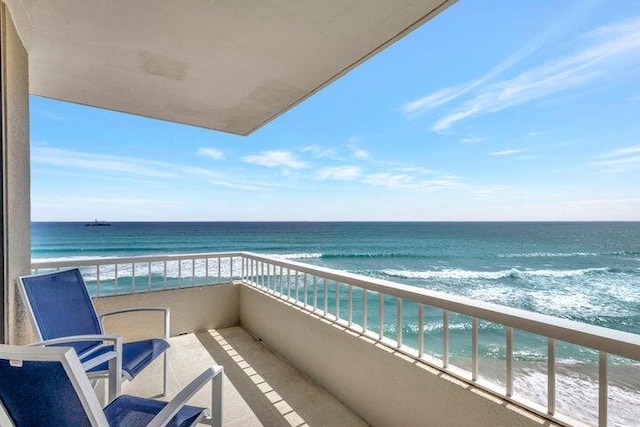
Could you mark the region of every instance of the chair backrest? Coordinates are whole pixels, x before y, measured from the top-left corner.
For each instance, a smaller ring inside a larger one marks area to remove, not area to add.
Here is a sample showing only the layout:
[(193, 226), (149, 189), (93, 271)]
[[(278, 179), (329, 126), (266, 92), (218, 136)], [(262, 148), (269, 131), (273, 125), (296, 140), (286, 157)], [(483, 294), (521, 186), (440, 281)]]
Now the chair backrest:
[(25, 347), (0, 345), (0, 405), (16, 427), (29, 426), (108, 426), (107, 421), (96, 396), (74, 350), (70, 348), (52, 347)]
[[(102, 334), (102, 329), (91, 299), (79, 269), (74, 269), (39, 275), (20, 277), (19, 282), (23, 299), (27, 308), (30, 312), (33, 324), (41, 340), (45, 340), (75, 335)], [(98, 344), (97, 342), (83, 342), (72, 345), (78, 354)]]

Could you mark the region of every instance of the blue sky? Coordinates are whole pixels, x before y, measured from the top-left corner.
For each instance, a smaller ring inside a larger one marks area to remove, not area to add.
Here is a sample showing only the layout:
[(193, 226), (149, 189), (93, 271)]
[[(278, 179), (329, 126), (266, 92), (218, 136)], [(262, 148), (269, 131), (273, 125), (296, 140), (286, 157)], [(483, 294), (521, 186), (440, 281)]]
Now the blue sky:
[(630, 0), (523, 1), (503, 0), (479, 1), (461, 0), (440, 15), (317, 94), (249, 136), (244, 137), (39, 98), (31, 97), (32, 215), (33, 221), (84, 221), (96, 218), (112, 221), (391, 220), (640, 220), (640, 1)]

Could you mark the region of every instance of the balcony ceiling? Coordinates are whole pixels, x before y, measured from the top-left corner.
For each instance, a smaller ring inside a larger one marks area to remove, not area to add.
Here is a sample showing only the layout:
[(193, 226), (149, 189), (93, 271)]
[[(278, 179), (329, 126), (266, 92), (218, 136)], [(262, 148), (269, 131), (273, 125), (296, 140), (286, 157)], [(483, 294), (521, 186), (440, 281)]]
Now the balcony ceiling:
[(239, 134), (246, 135), (278, 116), (423, 23), (451, 4), (453, 0), (122, 0), (6, 0), (29, 56), (30, 92), (36, 95)]

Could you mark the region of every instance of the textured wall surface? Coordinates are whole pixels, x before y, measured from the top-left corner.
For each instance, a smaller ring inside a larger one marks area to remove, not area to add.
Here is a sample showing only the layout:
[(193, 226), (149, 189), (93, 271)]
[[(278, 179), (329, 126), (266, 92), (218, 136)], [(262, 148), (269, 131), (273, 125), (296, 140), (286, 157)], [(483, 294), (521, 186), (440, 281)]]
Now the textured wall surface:
[(29, 323), (24, 320), (24, 314), (21, 302), (15, 286), (15, 281), (18, 277), (29, 273), (31, 253), (30, 216), (30, 169), (28, 57), (6, 8), (3, 3), (1, 23), (4, 36), (3, 50), (5, 57), (6, 71), (3, 87), (6, 103), (6, 142), (4, 155), (5, 163), (4, 186), (6, 204), (5, 209), (7, 272), (8, 283), (7, 308), (9, 324), (9, 342), (18, 344), (32, 340)]

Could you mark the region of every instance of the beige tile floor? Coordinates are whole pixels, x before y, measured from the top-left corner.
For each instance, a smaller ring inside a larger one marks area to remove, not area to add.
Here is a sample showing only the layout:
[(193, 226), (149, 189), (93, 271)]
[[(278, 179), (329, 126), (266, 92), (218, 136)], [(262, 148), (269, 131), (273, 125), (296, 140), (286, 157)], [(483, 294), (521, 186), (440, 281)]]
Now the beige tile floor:
[[(348, 409), (339, 401), (282, 359), (265, 348), (239, 326), (225, 329), (199, 332), (171, 338), (171, 348), (168, 353), (169, 369), (168, 394), (164, 399), (169, 399), (207, 367), (217, 363), (225, 367), (223, 398), (224, 425), (229, 427), (280, 426), (296, 427), (303, 426), (317, 427), (330, 426), (347, 427), (368, 426), (364, 421)], [(161, 391), (161, 374), (162, 362), (156, 362), (132, 382), (123, 384), (123, 393), (149, 397), (156, 395)], [(207, 387), (193, 397), (191, 404), (210, 407), (211, 388)]]

